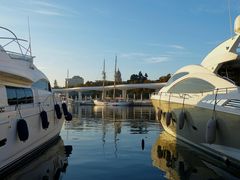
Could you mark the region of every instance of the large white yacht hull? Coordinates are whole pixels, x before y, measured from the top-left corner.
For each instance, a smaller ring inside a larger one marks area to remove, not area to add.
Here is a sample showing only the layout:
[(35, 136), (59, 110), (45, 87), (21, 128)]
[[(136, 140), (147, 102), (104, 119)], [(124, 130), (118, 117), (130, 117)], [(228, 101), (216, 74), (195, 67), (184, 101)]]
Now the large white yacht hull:
[[(57, 97), (54, 97), (49, 80), (47, 78), (42, 72), (37, 69), (33, 63), (34, 56), (32, 56), (30, 45), (21, 44), (26, 41), (17, 37), (12, 31), (4, 27), (0, 27), (1, 32), (4, 30), (12, 36), (8, 37), (0, 37), (0, 97), (0, 174), (6, 171), (9, 167), (16, 166), (16, 164), (47, 144), (48, 144), (59, 135), (63, 123), (63, 119), (57, 119), (57, 113), (59, 118), (61, 114), (60, 107), (57, 106), (57, 112), (55, 115), (55, 106)], [(40, 118), (40, 112), (42, 116)]]
[[(207, 122), (213, 118), (214, 94), (210, 95), (191, 98), (185, 100), (184, 107), (182, 98), (176, 97), (172, 97), (170, 102), (168, 97), (162, 96), (160, 99), (159, 95), (152, 96), (152, 102), (155, 108), (156, 112), (156, 117), (161, 123), (165, 131), (179, 139), (217, 157), (227, 162), (233, 162), (240, 163), (240, 143), (239, 139), (240, 131), (239, 133), (240, 125), (240, 114), (239, 109), (240, 107), (228, 106), (230, 96), (231, 97), (236, 100), (237, 96), (239, 97), (238, 93), (234, 93), (230, 94), (226, 94), (219, 97), (215, 113), (217, 122), (216, 133), (216, 140), (212, 143), (207, 143), (206, 135), (207, 131)], [(180, 114), (184, 109), (185, 115), (184, 125), (182, 129), (179, 128), (179, 120)], [(167, 113), (171, 113), (171, 120), (170, 124), (167, 123)], [(158, 113), (161, 108), (162, 114), (160, 118)]]
[[(1, 146), (0, 149), (1, 156), (0, 157), (0, 171), (2, 172), (12, 166), (14, 166), (22, 159), (36, 151), (41, 148), (43, 148), (55, 138), (59, 135), (63, 123), (63, 119), (57, 119), (53, 108), (48, 108), (47, 112), (49, 124), (49, 126), (46, 130), (42, 128), (39, 107), (38, 105), (31, 105), (34, 107), (21, 110), (21, 115), (28, 125), (29, 137), (25, 142), (21, 141), (18, 136), (17, 127), (17, 122), (19, 118), (19, 112), (16, 111), (0, 113), (1, 120), (0, 123), (0, 136), (1, 140), (6, 138), (6, 144)], [(50, 106), (53, 107), (55, 106)]]

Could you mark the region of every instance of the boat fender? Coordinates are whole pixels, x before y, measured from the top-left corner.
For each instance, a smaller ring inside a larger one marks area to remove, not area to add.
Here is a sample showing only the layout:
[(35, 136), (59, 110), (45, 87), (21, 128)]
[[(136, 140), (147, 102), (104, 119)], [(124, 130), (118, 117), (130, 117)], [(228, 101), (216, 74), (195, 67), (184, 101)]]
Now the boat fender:
[(179, 129), (182, 129), (184, 126), (186, 115), (184, 111), (180, 111), (182, 112), (179, 114)]
[(62, 113), (60, 107), (60, 105), (59, 104), (55, 104), (54, 107), (56, 114), (57, 118), (60, 119), (62, 118)]
[(212, 119), (208, 120), (206, 130), (206, 142), (210, 144), (214, 143), (216, 138), (217, 121), (215, 118), (210, 118)]
[(72, 119), (72, 114), (68, 112), (67, 116), (66, 114), (65, 117), (66, 122), (67, 121), (71, 121)]
[(166, 125), (169, 126), (171, 122), (172, 114), (169, 112), (167, 112), (166, 115)]
[(159, 122), (161, 120), (162, 112), (161, 108), (158, 108), (158, 112), (157, 113)]
[(67, 116), (69, 112), (68, 111), (66, 103), (62, 103), (62, 107), (64, 115), (65, 116)]
[(40, 114), (42, 124), (42, 128), (46, 130), (49, 126), (49, 123), (47, 113), (46, 111), (42, 111)]
[(17, 122), (17, 133), (20, 140), (20, 141), (24, 141), (24, 142), (28, 139), (29, 135), (28, 127), (27, 122), (23, 119), (19, 119)]

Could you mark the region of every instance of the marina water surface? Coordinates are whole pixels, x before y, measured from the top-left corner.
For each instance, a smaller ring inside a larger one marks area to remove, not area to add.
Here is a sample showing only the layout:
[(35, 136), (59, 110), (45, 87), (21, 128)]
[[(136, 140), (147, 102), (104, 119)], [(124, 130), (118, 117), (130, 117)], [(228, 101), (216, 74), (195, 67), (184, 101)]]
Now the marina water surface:
[(23, 167), (11, 172), (5, 179), (25, 179), (30, 177), (33, 179), (99, 179), (105, 180), (136, 179), (217, 179), (234, 179), (238, 175), (235, 170), (224, 171), (220, 165), (209, 157), (177, 141), (163, 130), (161, 124), (155, 120), (155, 115), (153, 107), (111, 107), (89, 106), (72, 106), (72, 110), (74, 117), (71, 122), (65, 122), (61, 132), (61, 137), (56, 143), (33, 160), (24, 165)]

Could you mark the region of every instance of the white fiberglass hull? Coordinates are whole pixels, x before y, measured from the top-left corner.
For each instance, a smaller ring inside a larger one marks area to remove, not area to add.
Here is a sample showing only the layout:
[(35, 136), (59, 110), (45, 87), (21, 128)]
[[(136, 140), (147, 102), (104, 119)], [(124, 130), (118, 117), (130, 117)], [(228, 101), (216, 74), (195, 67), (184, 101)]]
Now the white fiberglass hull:
[(94, 100), (94, 105), (99, 106), (106, 106), (107, 104), (107, 102), (106, 101)]
[(13, 166), (23, 158), (31, 154), (38, 149), (42, 148), (58, 136), (61, 130), (64, 119), (57, 119), (53, 107), (46, 110), (48, 116), (49, 126), (47, 129), (43, 129), (42, 127), (39, 109), (39, 105), (31, 108), (27, 108), (26, 110), (22, 109), (21, 114), (22, 118), (26, 121), (28, 127), (29, 135), (28, 139), (25, 141), (20, 141), (17, 130), (17, 122), (20, 117), (18, 112), (16, 111), (0, 113), (1, 118), (0, 125), (0, 140), (6, 139), (6, 143), (0, 147), (0, 152), (3, 156), (0, 156), (0, 168), (1, 174), (7, 168)]
[[(239, 139), (240, 133), (239, 134), (240, 124), (240, 99), (238, 100), (236, 99), (240, 97), (238, 93), (234, 93), (230, 94), (225, 94), (218, 96), (215, 114), (217, 124), (216, 128), (211, 132), (216, 132), (214, 142), (207, 142), (207, 124), (213, 117), (214, 98), (214, 94), (202, 96), (185, 99), (184, 107), (183, 105), (183, 101), (179, 96), (171, 97), (171, 102), (167, 100), (170, 98), (163, 95), (160, 99), (159, 95), (155, 95), (151, 98), (156, 111), (156, 117), (161, 123), (165, 131), (172, 135), (178, 139), (183, 141), (217, 157), (225, 161), (229, 161), (234, 162), (239, 165), (240, 161), (240, 143)], [(180, 115), (183, 110), (185, 114), (184, 122), (184, 126), (180, 129)], [(234, 106), (230, 104), (231, 100), (228, 98), (236, 100)], [(170, 113), (171, 115), (170, 121), (167, 121), (167, 114)], [(162, 110), (161, 117), (159, 111)]]

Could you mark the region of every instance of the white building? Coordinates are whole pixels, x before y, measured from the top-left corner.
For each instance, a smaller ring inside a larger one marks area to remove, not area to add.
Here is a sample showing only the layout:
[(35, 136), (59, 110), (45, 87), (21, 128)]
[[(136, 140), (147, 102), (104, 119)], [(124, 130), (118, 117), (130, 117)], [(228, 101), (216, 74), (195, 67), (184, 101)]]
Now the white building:
[(71, 78), (67, 78), (65, 82), (65, 86), (68, 87), (74, 87), (84, 84), (84, 79), (82, 77), (78, 76), (74, 76)]

